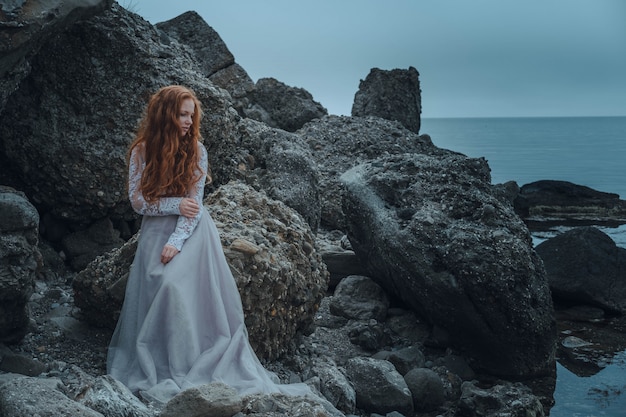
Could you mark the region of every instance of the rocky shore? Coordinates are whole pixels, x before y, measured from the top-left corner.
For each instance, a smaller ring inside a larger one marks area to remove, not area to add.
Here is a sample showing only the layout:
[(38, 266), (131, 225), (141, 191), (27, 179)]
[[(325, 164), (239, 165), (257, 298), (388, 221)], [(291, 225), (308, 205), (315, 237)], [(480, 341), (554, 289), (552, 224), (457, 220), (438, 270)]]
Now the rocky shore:
[[(371, 70), (356, 92), (351, 117), (332, 115), (306, 91), (270, 78), (252, 82), (216, 32), (193, 11), (154, 26), (110, 0), (38, 3), (25, 0), (0, 9), (0, 262), (0, 417), (45, 416), (308, 416), (383, 416), (396, 417), (547, 416), (553, 403), (556, 359), (577, 372), (595, 373), (626, 347), (618, 333), (624, 331), (626, 252), (594, 227), (580, 227), (533, 247), (530, 230), (546, 224), (624, 224), (626, 203), (615, 196), (562, 182), (492, 184), (487, 161), (435, 147), (427, 134), (420, 134), (421, 90), (417, 69)], [(194, 89), (204, 106), (203, 134), (214, 181), (206, 188), (204, 204), (220, 229), (222, 245), (241, 294), (251, 344), (267, 368), (275, 372), (283, 382), (307, 382), (317, 396), (240, 395), (217, 382), (184, 392), (165, 405), (138, 398), (106, 374), (106, 348), (121, 307), (140, 222), (125, 198), (125, 153), (147, 96), (165, 84), (184, 84)]]

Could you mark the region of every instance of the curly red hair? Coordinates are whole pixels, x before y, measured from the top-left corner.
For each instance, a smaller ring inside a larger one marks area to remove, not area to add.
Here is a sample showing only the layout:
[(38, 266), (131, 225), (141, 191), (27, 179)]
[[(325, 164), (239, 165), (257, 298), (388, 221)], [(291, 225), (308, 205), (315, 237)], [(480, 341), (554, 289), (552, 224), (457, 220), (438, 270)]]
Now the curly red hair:
[[(151, 97), (140, 125), (135, 139), (130, 146), (128, 153), (128, 159), (133, 149), (142, 144), (144, 148), (146, 164), (141, 180), (141, 192), (146, 201), (152, 202), (161, 197), (179, 197), (186, 196), (195, 182), (201, 177), (201, 169), (199, 165), (200, 155), (197, 143), (203, 140), (200, 134), (200, 123), (202, 112), (199, 100), (190, 89), (177, 85), (162, 88)], [(182, 104), (185, 99), (192, 99), (195, 105), (195, 109), (192, 119), (192, 125), (185, 136), (180, 136), (179, 116)]]

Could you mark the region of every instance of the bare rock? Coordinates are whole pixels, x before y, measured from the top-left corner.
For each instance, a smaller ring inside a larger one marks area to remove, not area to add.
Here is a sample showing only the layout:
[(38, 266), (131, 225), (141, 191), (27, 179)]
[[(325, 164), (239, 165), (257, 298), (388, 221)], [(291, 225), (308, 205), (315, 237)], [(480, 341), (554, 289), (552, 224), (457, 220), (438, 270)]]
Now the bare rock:
[(548, 180), (543, 180), (523, 185), (520, 189), (519, 193), (514, 200), (515, 211), (530, 224), (537, 227), (543, 224), (549, 224), (553, 223), (577, 225), (586, 224), (621, 224), (626, 223), (626, 201), (620, 199), (618, 194), (602, 192), (588, 187), (571, 183), (566, 181)]
[(389, 300), (382, 287), (371, 279), (365, 276), (348, 276), (342, 280), (336, 288), (332, 299), (330, 303), (330, 310), (332, 314), (350, 319), (356, 319), (365, 321), (371, 319), (382, 321), (385, 319), (389, 305)]
[(113, 0), (77, 0), (69, 1), (55, 0), (43, 2), (32, 0), (3, 1), (0, 14), (0, 113), (11, 93), (13, 93), (19, 83), (30, 71), (29, 59), (36, 53), (45, 41), (76, 21), (88, 18), (111, 6)]
[(307, 222), (313, 231), (317, 231), (320, 224), (321, 208), (319, 192), (319, 175), (309, 148), (299, 136), (279, 129), (271, 128), (264, 124), (250, 119), (245, 119), (239, 125), (239, 130), (241, 137), (241, 148), (248, 152), (246, 163), (242, 165), (242, 178), (257, 189), (263, 190), (272, 198), (282, 202), (299, 212)]
[(27, 308), (27, 303), (33, 291), (37, 272), (41, 269), (42, 258), (38, 248), (38, 230), (39, 216), (36, 210), (23, 193), (19, 192), (8, 187), (0, 187), (0, 343), (14, 343), (20, 341), (28, 330), (29, 316)]
[(373, 160), (381, 156), (408, 153), (415, 153), (431, 155), (445, 155), (455, 153), (435, 147), (428, 135), (419, 135), (405, 128), (398, 121), (391, 121), (375, 117), (360, 117), (328, 116), (306, 124), (297, 134), (303, 138), (311, 149), (312, 155), (319, 171), (319, 183), (322, 225), (329, 229), (345, 230), (346, 224), (342, 207), (342, 197), (344, 188), (339, 178), (347, 170), (364, 162)]
[(544, 409), (539, 399), (533, 394), (529, 388), (518, 383), (505, 383), (486, 388), (478, 387), (476, 381), (462, 383), (462, 394), (459, 404), (459, 415), (470, 417), (497, 417), (501, 416), (522, 417), (541, 417), (545, 416)]
[(533, 248), (529, 231), (510, 205), (494, 195), (491, 190), (489, 168), (484, 159), (473, 159), (457, 154), (442, 158), (415, 154), (405, 154), (380, 158), (347, 171), (342, 177), (346, 187), (344, 207), (349, 224), (348, 235), (355, 251), (370, 272), (370, 276), (392, 295), (402, 300), (422, 317), (442, 330), (441, 343), (454, 345), (473, 359), (477, 367), (495, 375), (530, 376), (544, 373), (555, 361), (556, 331), (551, 296), (543, 264)]
[(364, 357), (349, 359), (346, 365), (346, 372), (356, 391), (356, 406), (366, 411), (384, 414), (395, 411), (408, 415), (413, 412), (413, 403), (411, 393), (402, 376), (398, 373), (390, 362)]
[[(23, 191), (42, 213), (49, 213), (77, 228), (84, 227), (104, 217), (129, 220), (134, 218), (124, 187), (127, 174), (125, 155), (141, 114), (150, 95), (163, 85), (182, 84), (193, 89), (203, 104), (206, 116), (201, 127), (205, 140), (226, 152), (233, 150), (226, 144), (231, 140), (238, 115), (231, 107), (230, 98), (225, 91), (214, 87), (200, 71), (200, 67), (192, 52), (175, 41), (164, 44), (158, 30), (143, 19), (115, 4), (110, 9), (89, 19), (76, 22), (50, 38), (30, 61), (31, 70), (8, 100), (0, 117), (0, 161), (5, 169), (24, 186)], [(210, 158), (218, 158), (223, 154), (209, 150)], [(214, 179), (218, 179), (222, 171), (215, 170)], [(223, 166), (210, 159), (211, 165)]]
[(106, 375), (95, 379), (94, 383), (78, 398), (78, 402), (98, 412), (107, 417), (152, 417), (156, 414), (135, 397), (130, 390), (121, 383), (110, 376)]
[(156, 24), (157, 28), (165, 32), (171, 37), (176, 39), (182, 44), (186, 45), (192, 49), (198, 60), (201, 64), (201, 71), (207, 78), (219, 71), (235, 63), (234, 57), (225, 44), (217, 32), (205, 22), (203, 18), (195, 11), (188, 11), (170, 20)]
[(61, 383), (59, 379), (46, 378), (18, 377), (0, 385), (0, 415), (15, 417), (56, 417), (61, 416), (84, 417), (104, 417), (102, 414), (70, 399), (57, 388)]
[(314, 119), (320, 118), (328, 114), (326, 109), (322, 105), (315, 101), (310, 93), (302, 88), (291, 87), (273, 78), (262, 78), (257, 81), (254, 89), (249, 95), (251, 108), (243, 110), (246, 116), (263, 122), (272, 127), (279, 128), (291, 132), (298, 130), (306, 123)]
[(536, 250), (543, 260), (552, 293), (556, 300), (569, 304), (573, 303), (590, 305), (599, 307), (610, 313), (626, 314), (626, 249), (618, 247), (610, 237), (596, 227), (588, 226), (575, 228), (543, 242), (537, 246)]
[(418, 71), (413, 67), (409, 67), (408, 70), (396, 69), (388, 71), (376, 68), (372, 68), (366, 78), (360, 82), (359, 89), (355, 95), (351, 116), (375, 116), (390, 120), (397, 120), (405, 127), (415, 133), (419, 133), (421, 121), (421, 94)]
[[(234, 182), (223, 186), (207, 198), (205, 203), (220, 232), (224, 251), (240, 291), (252, 346), (261, 358), (275, 359), (287, 350), (290, 342), (298, 331), (302, 331), (312, 324), (314, 315), (328, 286), (328, 273), (320, 255), (317, 251), (314, 236), (309, 226), (299, 214), (282, 203), (241, 183)], [(246, 241), (253, 251), (239, 249), (238, 241)]]
[(233, 388), (221, 383), (212, 383), (188, 389), (178, 394), (167, 403), (161, 413), (159, 417), (199, 417), (203, 416), (220, 417), (230, 417), (243, 410), (244, 406), (242, 398)]
[(438, 374), (430, 369), (424, 368), (415, 368), (408, 372), (404, 377), (406, 383), (411, 392), (415, 409), (421, 411), (434, 411), (443, 405), (445, 400), (445, 395), (444, 386)]

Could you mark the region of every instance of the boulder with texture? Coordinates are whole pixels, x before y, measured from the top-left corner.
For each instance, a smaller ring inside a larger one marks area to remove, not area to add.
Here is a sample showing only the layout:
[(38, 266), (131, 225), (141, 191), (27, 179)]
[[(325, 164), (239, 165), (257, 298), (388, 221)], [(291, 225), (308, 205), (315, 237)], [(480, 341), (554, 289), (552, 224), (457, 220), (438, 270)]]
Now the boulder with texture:
[(475, 368), (500, 376), (527, 377), (545, 373), (555, 362), (556, 330), (551, 296), (543, 263), (533, 248), (529, 231), (510, 205), (498, 198), (491, 190), (489, 168), (485, 160), (456, 155), (441, 157), (413, 154), (382, 157), (349, 170), (341, 177), (346, 187), (344, 209), (349, 226), (348, 235), (354, 249), (374, 280), (442, 331), (441, 340), (455, 346), (473, 359)]

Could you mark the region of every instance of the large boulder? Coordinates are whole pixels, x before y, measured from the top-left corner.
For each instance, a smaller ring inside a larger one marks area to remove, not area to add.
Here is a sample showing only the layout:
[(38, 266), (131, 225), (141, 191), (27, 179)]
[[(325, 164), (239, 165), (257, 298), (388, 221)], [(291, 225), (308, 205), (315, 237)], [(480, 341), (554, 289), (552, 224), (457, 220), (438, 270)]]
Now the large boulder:
[(41, 255), (38, 249), (38, 231), (39, 215), (33, 206), (22, 193), (7, 187), (0, 186), (0, 343), (18, 343), (28, 331), (29, 315), (27, 308), (27, 303), (33, 291), (37, 273), (41, 268)]
[(626, 249), (618, 247), (610, 237), (595, 227), (577, 227), (545, 241), (538, 245), (536, 250), (543, 260), (552, 293), (556, 300), (569, 304), (576, 303), (597, 306), (609, 312), (622, 314), (626, 314)]
[(253, 184), (256, 188), (264, 190), (271, 198), (281, 201), (299, 212), (310, 226), (313, 231), (317, 231), (321, 218), (321, 203), (319, 193), (319, 172), (308, 146), (298, 135), (279, 129), (272, 128), (260, 122), (245, 118), (239, 125), (239, 131), (241, 143), (240, 149), (245, 149), (248, 154), (243, 170), (242, 176), (249, 184)]
[(319, 103), (313, 100), (313, 96), (303, 88), (291, 87), (273, 78), (262, 78), (257, 81), (254, 89), (249, 94), (251, 106), (243, 111), (246, 116), (265, 123), (270, 126), (293, 132), (299, 129), (306, 123), (314, 119), (320, 118), (328, 114), (326, 109)]
[(533, 248), (529, 231), (508, 203), (496, 197), (491, 188), (489, 168), (485, 160), (469, 158), (459, 154), (440, 157), (412, 154), (382, 157), (349, 170), (341, 177), (346, 187), (344, 206), (349, 226), (348, 235), (355, 251), (371, 274), (390, 294), (397, 297), (442, 331), (441, 341), (451, 344), (471, 357), (474, 367), (495, 375), (517, 377), (525, 377), (542, 374), (554, 365), (556, 333), (552, 301), (543, 264)]
[(342, 205), (343, 186), (339, 178), (343, 172), (361, 163), (372, 160), (384, 155), (407, 153), (415, 153), (433, 155), (442, 155), (453, 154), (453, 152), (435, 147), (428, 135), (419, 135), (405, 128), (399, 122), (373, 117), (328, 116), (308, 123), (296, 133), (304, 139), (311, 150), (314, 161), (319, 171), (319, 180), (322, 224), (325, 228), (342, 230), (346, 227)]
[[(111, 9), (89, 19), (77, 22), (54, 36), (50, 36), (37, 55), (30, 60), (31, 71), (8, 100), (0, 119), (0, 157), (3, 167), (24, 184), (23, 190), (41, 213), (49, 212), (55, 217), (83, 228), (107, 215), (113, 219), (133, 217), (125, 190), (126, 174), (125, 155), (138, 121), (150, 95), (166, 84), (183, 84), (194, 90), (203, 104), (206, 116), (203, 121), (202, 132), (209, 145), (228, 153), (234, 148), (233, 130), (238, 116), (231, 107), (229, 95), (206, 79), (192, 53), (174, 40), (164, 44), (158, 31), (143, 19), (114, 4)], [(213, 158), (221, 158), (222, 152), (210, 152), (212, 165), (224, 168)], [(221, 172), (217, 169), (213, 176), (218, 179)]]
[[(316, 252), (314, 237), (307, 223), (292, 209), (241, 183), (234, 182), (223, 186), (205, 199), (205, 204), (220, 231), (224, 251), (240, 291), (251, 344), (260, 357), (275, 359), (292, 347), (290, 343), (297, 332), (308, 328), (328, 285), (328, 274), (320, 255)], [(80, 307), (86, 320), (98, 326), (114, 327), (122, 304), (128, 272), (136, 246), (136, 238), (122, 247), (98, 258), (77, 276), (74, 283), (76, 305)]]
[(406, 70), (396, 69), (388, 71), (376, 68), (372, 68), (366, 78), (359, 83), (359, 89), (355, 95), (351, 115), (356, 116), (376, 116), (386, 119), (399, 121), (405, 127), (415, 133), (419, 133), (421, 121), (421, 94), (418, 71), (414, 67), (410, 67)]
[(43, 2), (34, 0), (3, 1), (0, 10), (0, 114), (5, 104), (7, 99), (14, 91), (21, 80), (27, 76), (30, 70), (29, 60), (41, 47), (45, 41), (76, 21), (88, 18), (111, 6), (114, 0), (75, 0), (71, 1), (53, 0)]

